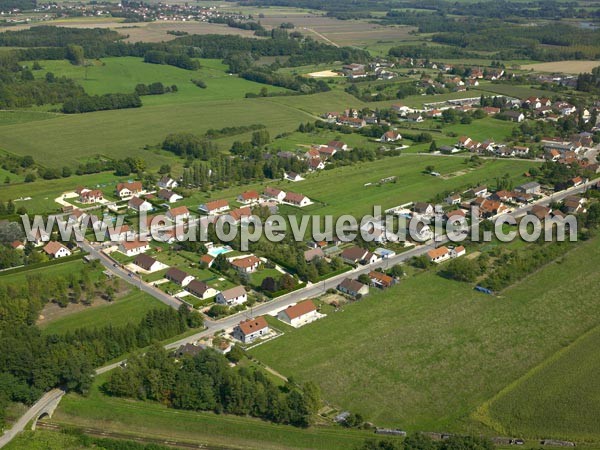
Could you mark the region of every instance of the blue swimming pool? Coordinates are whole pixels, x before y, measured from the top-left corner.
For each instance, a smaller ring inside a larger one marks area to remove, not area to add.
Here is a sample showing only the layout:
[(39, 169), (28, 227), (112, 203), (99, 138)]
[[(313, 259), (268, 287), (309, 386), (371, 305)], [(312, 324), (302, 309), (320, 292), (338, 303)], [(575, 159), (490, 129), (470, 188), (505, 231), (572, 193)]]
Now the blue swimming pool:
[(219, 256), (218, 255), (227, 253), (231, 251), (231, 248), (223, 246), (219, 247), (213, 247), (206, 252), (211, 256), (215, 257)]

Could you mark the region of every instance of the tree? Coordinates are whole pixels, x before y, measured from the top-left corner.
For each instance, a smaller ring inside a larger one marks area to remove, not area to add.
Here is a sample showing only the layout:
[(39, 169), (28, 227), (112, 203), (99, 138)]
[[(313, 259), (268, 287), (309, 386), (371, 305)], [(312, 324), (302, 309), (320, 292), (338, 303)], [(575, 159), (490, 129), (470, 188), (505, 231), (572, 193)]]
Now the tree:
[(85, 62), (84, 54), (84, 50), (82, 46), (73, 44), (68, 44), (66, 48), (66, 59), (70, 61), (73, 65), (83, 65)]
[(368, 275), (366, 274), (362, 274), (356, 279), (360, 282), (367, 285), (370, 285), (371, 281)]
[(266, 145), (270, 143), (270, 136), (268, 132), (269, 131), (262, 129), (264, 130), (258, 130), (254, 132), (253, 131), (251, 142), (253, 146), (257, 147), (261, 147)]
[(430, 153), (434, 153), (437, 152), (438, 149), (435, 141), (432, 141), (430, 145), (429, 150)]
[(36, 179), (36, 177), (34, 173), (28, 173), (25, 177), (24, 182), (26, 183), (30, 183), (35, 181)]

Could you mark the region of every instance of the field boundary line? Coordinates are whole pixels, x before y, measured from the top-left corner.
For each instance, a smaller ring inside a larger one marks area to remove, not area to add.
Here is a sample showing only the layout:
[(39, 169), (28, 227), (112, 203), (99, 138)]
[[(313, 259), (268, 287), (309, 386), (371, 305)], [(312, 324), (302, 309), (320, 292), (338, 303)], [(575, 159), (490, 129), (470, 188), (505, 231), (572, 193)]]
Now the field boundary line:
[(572, 341), (572, 342), (556, 351), (551, 355), (529, 370), (521, 376), (503, 388), (497, 393), (478, 407), (471, 415), (471, 418), (487, 426), (500, 433), (507, 434), (507, 431), (501, 423), (492, 417), (490, 410), (491, 405), (511, 392), (521, 384), (528, 380), (541, 371), (560, 359), (573, 348), (593, 334), (600, 330), (600, 323), (598, 323), (586, 331)]

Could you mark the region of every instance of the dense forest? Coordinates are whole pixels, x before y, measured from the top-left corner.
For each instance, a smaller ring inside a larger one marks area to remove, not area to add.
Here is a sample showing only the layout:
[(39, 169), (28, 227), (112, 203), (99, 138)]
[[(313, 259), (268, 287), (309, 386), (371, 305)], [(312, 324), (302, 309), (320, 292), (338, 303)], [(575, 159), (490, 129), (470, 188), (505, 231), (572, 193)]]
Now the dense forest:
[(110, 395), (130, 397), (145, 400), (159, 401), (177, 409), (196, 410), (259, 417), (273, 422), (305, 427), (310, 425), (321, 404), (319, 389), (312, 382), (299, 387), (289, 381), (283, 388), (278, 387), (261, 371), (248, 368), (231, 368), (227, 359), (222, 355), (211, 349), (207, 349), (194, 356), (183, 357), (181, 361), (174, 359), (160, 346), (154, 346), (142, 357), (133, 357), (128, 360), (127, 367), (119, 369), (113, 373), (110, 379), (103, 387), (104, 391)]

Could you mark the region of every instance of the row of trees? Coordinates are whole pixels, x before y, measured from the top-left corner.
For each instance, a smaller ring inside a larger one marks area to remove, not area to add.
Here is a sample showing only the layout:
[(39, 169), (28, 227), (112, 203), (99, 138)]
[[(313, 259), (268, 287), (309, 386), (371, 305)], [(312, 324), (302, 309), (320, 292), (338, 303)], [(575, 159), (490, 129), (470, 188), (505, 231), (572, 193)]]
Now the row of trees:
[(134, 91), (138, 96), (151, 95), (159, 95), (172, 92), (177, 92), (178, 90), (177, 85), (166, 86), (161, 82), (155, 82), (147, 85), (141, 83), (136, 85)]
[(103, 388), (109, 395), (128, 397), (144, 400), (155, 400), (178, 409), (206, 411), (258, 417), (275, 422), (305, 427), (311, 425), (313, 416), (318, 410), (321, 403), (319, 390), (312, 382), (299, 387), (289, 382), (282, 388), (277, 387), (262, 371), (245, 368), (231, 368), (227, 359), (215, 351), (208, 349), (193, 357), (185, 357), (180, 361), (171, 358), (161, 346), (153, 346), (144, 357), (129, 358), (127, 367), (115, 371)]
[(82, 113), (106, 110), (133, 108), (137, 108), (142, 106), (141, 100), (138, 94), (134, 93), (131, 94), (120, 93), (116, 94), (91, 95), (85, 94), (70, 98), (63, 103), (62, 112), (69, 114)]

